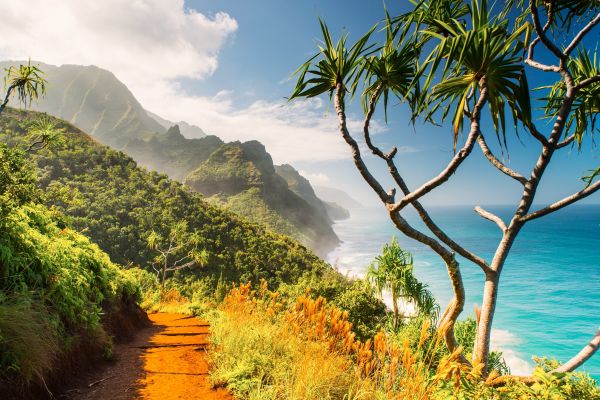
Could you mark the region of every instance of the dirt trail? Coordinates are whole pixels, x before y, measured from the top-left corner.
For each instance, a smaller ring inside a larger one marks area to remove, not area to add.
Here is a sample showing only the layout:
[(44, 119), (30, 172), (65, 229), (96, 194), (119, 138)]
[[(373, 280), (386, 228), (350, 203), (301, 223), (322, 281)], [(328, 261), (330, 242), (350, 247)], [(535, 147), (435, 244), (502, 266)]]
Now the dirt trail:
[(159, 313), (149, 315), (153, 327), (143, 330), (134, 341), (115, 347), (115, 361), (102, 370), (97, 371), (78, 387), (67, 392), (64, 397), (77, 400), (136, 399), (167, 400), (172, 399), (232, 400), (233, 398), (223, 389), (212, 389), (208, 380), (208, 367), (205, 349), (208, 343), (209, 325), (194, 317), (178, 314)]

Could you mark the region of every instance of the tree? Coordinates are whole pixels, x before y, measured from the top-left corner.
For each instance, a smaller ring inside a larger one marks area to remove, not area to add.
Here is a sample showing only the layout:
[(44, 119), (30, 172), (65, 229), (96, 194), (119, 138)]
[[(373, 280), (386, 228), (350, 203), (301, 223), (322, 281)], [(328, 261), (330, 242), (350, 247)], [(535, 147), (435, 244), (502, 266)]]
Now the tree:
[[(378, 49), (372, 41), (373, 28), (350, 47), (346, 48), (347, 34), (334, 44), (326, 24), (321, 21), (323, 40), (318, 53), (296, 71), (297, 85), (290, 98), (314, 97), (327, 93), (334, 103), (340, 134), (351, 150), (354, 163), (361, 176), (379, 197), (394, 224), (403, 234), (430, 247), (445, 263), (455, 295), (437, 322), (450, 351), (456, 350), (457, 343), (453, 333), (455, 321), (463, 310), (465, 295), (457, 254), (477, 265), (485, 277), (483, 300), (478, 320), (472, 363), (481, 364), (486, 375), (490, 351), (490, 336), (501, 274), (508, 255), (523, 226), (528, 222), (555, 212), (600, 190), (599, 169), (592, 170), (580, 191), (534, 211), (532, 206), (542, 178), (554, 155), (562, 149), (579, 145), (596, 130), (595, 120), (600, 110), (600, 62), (597, 53), (584, 49), (583, 40), (600, 22), (600, 3), (595, 0), (572, 1), (550, 0), (544, 2), (516, 0), (507, 2), (501, 11), (490, 9), (486, 0), (473, 0), (468, 7), (461, 0), (424, 0), (415, 3), (412, 12), (393, 18), (388, 15), (385, 22), (386, 38)], [(491, 260), (484, 259), (454, 240), (436, 224), (420, 201), (425, 195), (445, 184), (471, 154), (476, 144), (492, 166), (522, 187), (522, 195), (509, 222), (476, 205), (475, 212), (499, 227), (502, 237)], [(432, 123), (452, 119), (452, 134), (455, 153), (445, 168), (436, 176), (414, 189), (409, 188), (395, 161), (397, 147), (385, 152), (371, 141), (370, 122), (379, 105), (387, 111), (387, 98), (391, 93), (407, 104), (412, 114), (412, 122)], [(495, 136), (502, 151), (506, 151), (506, 112), (512, 117), (514, 131), (520, 126), (539, 143), (539, 156), (528, 176), (520, 173), (495, 156), (487, 142), (490, 136)], [(358, 143), (349, 131), (346, 122), (346, 96), (355, 94), (362, 82), (364, 110), (363, 138), (368, 150), (386, 165), (396, 187), (386, 191), (366, 163)], [(555, 74), (559, 77), (548, 86), (536, 88), (547, 92), (545, 99), (532, 101), (527, 76), (536, 70)], [(568, 362), (559, 370), (568, 372), (592, 356), (600, 341), (600, 330), (573, 362)], [(401, 214), (409, 205), (415, 209), (428, 230), (415, 228)], [(494, 125), (490, 132), (482, 132), (481, 119), (486, 108)], [(544, 64), (535, 57), (534, 51), (542, 45), (544, 60), (554, 58), (557, 64)], [(551, 120), (550, 128), (546, 133), (535, 123), (540, 119)], [(468, 136), (458, 143), (465, 119), (469, 126)], [(541, 118), (533, 118), (534, 104), (542, 107)], [(400, 189), (399, 199), (395, 198), (396, 188)]]
[(0, 114), (4, 110), (11, 98), (16, 93), (19, 101), (26, 106), (33, 100), (38, 98), (40, 94), (45, 96), (46, 88), (46, 81), (43, 77), (43, 73), (37, 66), (32, 66), (30, 60), (27, 65), (20, 65), (18, 68), (14, 66), (5, 69), (6, 75), (4, 80), (6, 91), (4, 100), (0, 105)]
[(199, 250), (200, 236), (198, 232), (188, 233), (187, 221), (180, 221), (174, 224), (166, 238), (161, 237), (158, 233), (152, 232), (147, 238), (148, 247), (158, 253), (154, 260), (153, 267), (157, 274), (157, 279), (160, 279), (161, 287), (161, 294), (163, 294), (167, 273), (196, 266), (202, 266), (207, 263), (208, 253), (204, 250)]
[(394, 237), (391, 244), (385, 244), (382, 250), (382, 254), (376, 257), (375, 261), (370, 265), (367, 273), (367, 277), (374, 286), (381, 298), (384, 290), (389, 290), (392, 298), (393, 314), (393, 321), (394, 327), (398, 327), (401, 318), (405, 318), (407, 315), (400, 315), (399, 301), (404, 300), (415, 305), (418, 312), (421, 315), (436, 316), (437, 312), (437, 305), (433, 296), (425, 284), (421, 283), (413, 274), (413, 259), (411, 253), (402, 249)]

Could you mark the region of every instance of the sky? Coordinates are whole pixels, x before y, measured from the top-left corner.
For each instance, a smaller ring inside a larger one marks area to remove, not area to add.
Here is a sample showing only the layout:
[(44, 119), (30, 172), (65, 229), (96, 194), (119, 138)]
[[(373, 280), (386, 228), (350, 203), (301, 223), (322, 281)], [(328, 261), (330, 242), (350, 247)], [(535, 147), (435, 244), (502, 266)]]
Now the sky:
[[(319, 30), (318, 17), (325, 19), (335, 37), (348, 31), (351, 42), (384, 17), (383, 2), (367, 0), (226, 0), (20, 0), (0, 0), (4, 39), (0, 44), (0, 59), (32, 59), (54, 64), (92, 64), (108, 69), (126, 84), (145, 108), (169, 120), (184, 120), (226, 140), (261, 140), (277, 164), (290, 163), (316, 185), (340, 188), (365, 204), (376, 205), (378, 200), (362, 180), (350, 159), (350, 152), (337, 131), (336, 117), (327, 98), (288, 102), (295, 81), (289, 79), (295, 69), (315, 53)], [(376, 114), (373, 128), (375, 141), (386, 149), (394, 145), (399, 147), (398, 163), (410, 186), (415, 187), (439, 173), (453, 155), (451, 126), (409, 125), (407, 109), (397, 102), (392, 102), (387, 125), (380, 113)], [(489, 165), (476, 147), (474, 153), (444, 187), (427, 196), (425, 204), (515, 204), (521, 193), (520, 186)], [(582, 188), (581, 177), (587, 170), (598, 167), (600, 153), (588, 140), (581, 150), (567, 149), (557, 156), (544, 179), (536, 202), (541, 204), (555, 201)], [(509, 131), (508, 153), (503, 154), (508, 165), (527, 175), (535, 162), (540, 149), (538, 143), (522, 131), (519, 139)], [(356, 102), (349, 107), (349, 128), (356, 136), (360, 135), (362, 114), (360, 105)], [(385, 165), (368, 156), (367, 163), (388, 187)], [(483, 119), (483, 131), (496, 154), (501, 157), (500, 149), (495, 145), (489, 117)], [(392, 15), (404, 11), (409, 3), (394, 1), (387, 5)], [(543, 82), (550, 77), (532, 73), (532, 81)], [(586, 202), (600, 202), (599, 196), (591, 196)], [(548, 122), (541, 122), (541, 129), (549, 131)], [(585, 44), (597, 45), (597, 36), (594, 40)]]

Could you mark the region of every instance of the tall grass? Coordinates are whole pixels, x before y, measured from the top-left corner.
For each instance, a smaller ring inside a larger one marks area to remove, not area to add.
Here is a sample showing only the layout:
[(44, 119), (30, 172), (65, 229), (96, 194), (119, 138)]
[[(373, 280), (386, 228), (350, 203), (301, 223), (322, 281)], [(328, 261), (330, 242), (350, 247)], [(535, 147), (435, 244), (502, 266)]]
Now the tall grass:
[(15, 374), (21, 376), (25, 384), (29, 382), (34, 378), (41, 379), (50, 371), (59, 353), (59, 342), (56, 327), (52, 325), (48, 318), (49, 312), (42, 304), (20, 296), (15, 296), (0, 302), (0, 365), (4, 366), (3, 374)]
[(498, 389), (489, 384), (497, 377), (493, 374), (485, 381), (481, 374), (481, 366), (469, 367), (459, 362), (460, 348), (450, 355), (442, 350), (444, 345), (440, 335), (425, 320), (416, 343), (381, 330), (372, 340), (357, 340), (347, 313), (328, 305), (324, 298), (312, 299), (307, 294), (289, 302), (283, 301), (277, 292), (269, 292), (263, 282), (258, 290), (252, 290), (250, 284), (233, 287), (218, 310), (207, 315), (211, 324), (212, 364), (211, 378), (214, 385), (227, 386), (237, 398), (258, 400), (287, 399), (301, 400), (332, 399), (348, 400), (369, 399), (420, 400), (435, 399), (495, 399), (499, 400), (520, 399), (524, 400), (543, 399), (599, 399), (600, 392), (595, 382), (584, 374), (554, 376), (538, 370), (540, 380), (533, 386), (512, 382)]

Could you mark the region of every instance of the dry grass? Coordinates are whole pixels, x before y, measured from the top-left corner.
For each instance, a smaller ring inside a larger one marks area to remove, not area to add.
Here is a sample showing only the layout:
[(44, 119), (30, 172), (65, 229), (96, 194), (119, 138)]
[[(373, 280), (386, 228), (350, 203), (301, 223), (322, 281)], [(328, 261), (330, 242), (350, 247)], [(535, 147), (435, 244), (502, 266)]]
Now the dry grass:
[(374, 339), (363, 342), (356, 339), (346, 313), (327, 304), (323, 298), (311, 299), (308, 295), (300, 296), (295, 303), (287, 305), (280, 301), (277, 292), (270, 292), (263, 283), (258, 291), (253, 291), (249, 284), (233, 288), (224, 301), (219, 313), (212, 315), (213, 365), (212, 380), (217, 385), (227, 385), (238, 397), (246, 399), (400, 399), (412, 400), (437, 398), (438, 389), (447, 382), (459, 382), (467, 375), (458, 362), (458, 352), (442, 359), (438, 367), (432, 368), (433, 356), (441, 342), (439, 338), (430, 338), (430, 328), (424, 324), (416, 353), (411, 349), (408, 342), (400, 343), (392, 342), (384, 332), (377, 334)]

